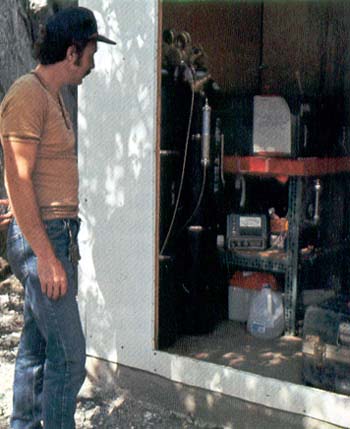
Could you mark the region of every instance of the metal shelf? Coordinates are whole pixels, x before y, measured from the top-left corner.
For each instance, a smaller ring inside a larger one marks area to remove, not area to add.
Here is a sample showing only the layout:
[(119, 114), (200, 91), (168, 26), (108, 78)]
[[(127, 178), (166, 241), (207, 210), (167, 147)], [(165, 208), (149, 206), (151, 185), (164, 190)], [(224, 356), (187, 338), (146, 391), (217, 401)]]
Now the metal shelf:
[[(296, 335), (296, 320), (297, 304), (301, 290), (299, 274), (299, 268), (305, 264), (327, 263), (327, 259), (332, 257), (337, 259), (337, 255), (349, 251), (349, 241), (345, 239), (342, 243), (327, 247), (317, 248), (307, 252), (300, 248), (299, 238), (303, 223), (303, 212), (302, 205), (304, 192), (309, 185), (307, 178), (302, 174), (289, 176), (288, 191), (288, 222), (289, 226), (286, 251), (270, 250), (261, 251), (243, 250), (225, 251), (225, 261), (229, 274), (239, 269), (257, 271), (264, 271), (284, 274), (285, 320), (285, 335)], [(321, 163), (319, 172), (329, 175), (336, 174), (344, 168), (344, 159), (334, 163), (329, 161), (327, 167)], [(260, 171), (253, 164), (243, 173), (242, 165), (238, 166), (241, 174), (258, 174), (264, 177), (268, 176), (260, 173), (267, 166), (269, 175), (274, 170), (271, 166), (277, 167), (279, 165), (265, 163)], [(308, 174), (317, 170), (315, 160), (310, 160), (309, 163), (290, 163), (294, 167), (308, 167)], [(237, 174), (236, 163), (234, 168), (226, 170), (233, 174)], [(250, 157), (247, 161), (253, 161)]]
[(258, 271), (267, 271), (277, 273), (285, 273), (288, 265), (287, 252), (276, 250), (266, 250), (262, 251), (250, 250), (227, 250), (224, 254), (226, 265), (230, 271), (234, 272), (237, 267), (241, 267)]
[(304, 177), (311, 176), (320, 176), (330, 174), (336, 174), (350, 171), (350, 157), (324, 158), (313, 157), (293, 159), (281, 157), (265, 156), (247, 156), (243, 157), (235, 156), (224, 156), (224, 169), (225, 173), (238, 174), (242, 174), (266, 176), (300, 176)]
[(336, 256), (340, 254), (341, 256), (345, 252), (350, 252), (350, 244), (347, 239), (341, 244), (333, 245), (327, 248), (318, 248), (313, 251), (309, 253), (300, 252), (300, 263), (307, 263), (311, 265), (318, 263), (322, 260), (326, 260), (327, 258), (331, 258)]
[[(289, 260), (287, 252), (279, 250), (272, 250), (268, 249), (263, 251), (251, 250), (228, 250), (224, 251), (222, 256), (231, 276), (238, 268), (244, 268), (259, 271), (264, 271), (284, 274), (288, 268)], [(299, 254), (299, 264), (308, 264), (312, 265), (317, 263), (322, 259), (334, 257), (336, 255), (350, 250), (350, 245), (348, 243), (331, 246), (333, 247), (327, 248), (315, 249), (307, 253), (300, 251)]]

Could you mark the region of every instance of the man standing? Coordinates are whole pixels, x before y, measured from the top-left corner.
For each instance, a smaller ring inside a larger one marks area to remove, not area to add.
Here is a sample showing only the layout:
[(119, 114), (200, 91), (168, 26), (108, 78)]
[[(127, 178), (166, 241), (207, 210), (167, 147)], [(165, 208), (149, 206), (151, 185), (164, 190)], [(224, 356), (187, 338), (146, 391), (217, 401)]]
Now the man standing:
[(75, 272), (79, 257), (77, 238), (79, 228), (78, 211), (78, 175), (74, 133), (71, 121), (60, 94), (60, 89), (67, 84), (80, 85), (83, 79), (94, 67), (94, 57), (98, 41), (112, 44), (116, 43), (98, 34), (96, 20), (91, 11), (82, 7), (64, 8), (49, 18), (37, 47), (38, 65), (34, 71), (18, 79), (12, 86), (1, 104), (0, 117), (0, 132), (4, 153), (6, 186), (14, 218), (9, 227), (7, 245), (8, 259), (14, 273), (21, 281), (25, 289), (24, 322), (16, 363), (11, 429), (42, 429), (42, 421), (46, 429), (73, 429), (77, 395), (85, 377), (85, 344), (76, 299)]

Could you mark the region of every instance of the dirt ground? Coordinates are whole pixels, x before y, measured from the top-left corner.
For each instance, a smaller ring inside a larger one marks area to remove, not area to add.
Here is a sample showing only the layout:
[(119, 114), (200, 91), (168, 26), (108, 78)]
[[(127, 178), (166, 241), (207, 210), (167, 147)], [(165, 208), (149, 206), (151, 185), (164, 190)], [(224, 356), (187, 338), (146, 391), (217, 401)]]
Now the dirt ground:
[[(96, 390), (94, 397), (79, 397), (76, 415), (77, 429), (137, 429), (141, 428), (154, 429), (180, 429), (201, 427), (214, 429), (218, 429), (193, 420), (190, 416), (181, 416), (152, 404), (135, 399), (130, 391), (123, 389), (118, 389), (106, 396), (105, 392)], [(12, 275), (5, 259), (0, 258), (0, 429), (8, 429), (11, 410), (13, 373), (16, 354), (22, 325), (23, 295), (23, 288), (17, 279)]]

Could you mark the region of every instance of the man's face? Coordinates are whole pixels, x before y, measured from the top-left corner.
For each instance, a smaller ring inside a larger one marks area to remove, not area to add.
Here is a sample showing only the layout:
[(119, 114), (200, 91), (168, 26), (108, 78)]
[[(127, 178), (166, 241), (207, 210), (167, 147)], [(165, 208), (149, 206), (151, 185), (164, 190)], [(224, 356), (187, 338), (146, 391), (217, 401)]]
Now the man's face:
[(86, 46), (81, 55), (75, 60), (73, 67), (72, 80), (72, 84), (78, 85), (82, 83), (83, 79), (88, 75), (95, 66), (94, 61), (94, 55), (97, 50), (97, 41), (90, 41)]

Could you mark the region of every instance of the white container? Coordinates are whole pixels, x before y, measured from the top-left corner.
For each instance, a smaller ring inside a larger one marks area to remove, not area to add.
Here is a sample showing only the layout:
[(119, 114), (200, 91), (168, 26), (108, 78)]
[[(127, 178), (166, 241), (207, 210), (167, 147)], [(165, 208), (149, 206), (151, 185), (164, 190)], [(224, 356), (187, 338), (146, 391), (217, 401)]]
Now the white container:
[(255, 295), (251, 301), (249, 312), (247, 327), (248, 330), (253, 336), (264, 339), (273, 339), (279, 337), (283, 333), (284, 327), (284, 311), (281, 293), (272, 290), (269, 285), (264, 285), (262, 289)]
[(248, 289), (236, 286), (229, 286), (228, 291), (228, 316), (230, 320), (242, 322), (247, 322), (252, 298), (259, 292), (252, 289)]

